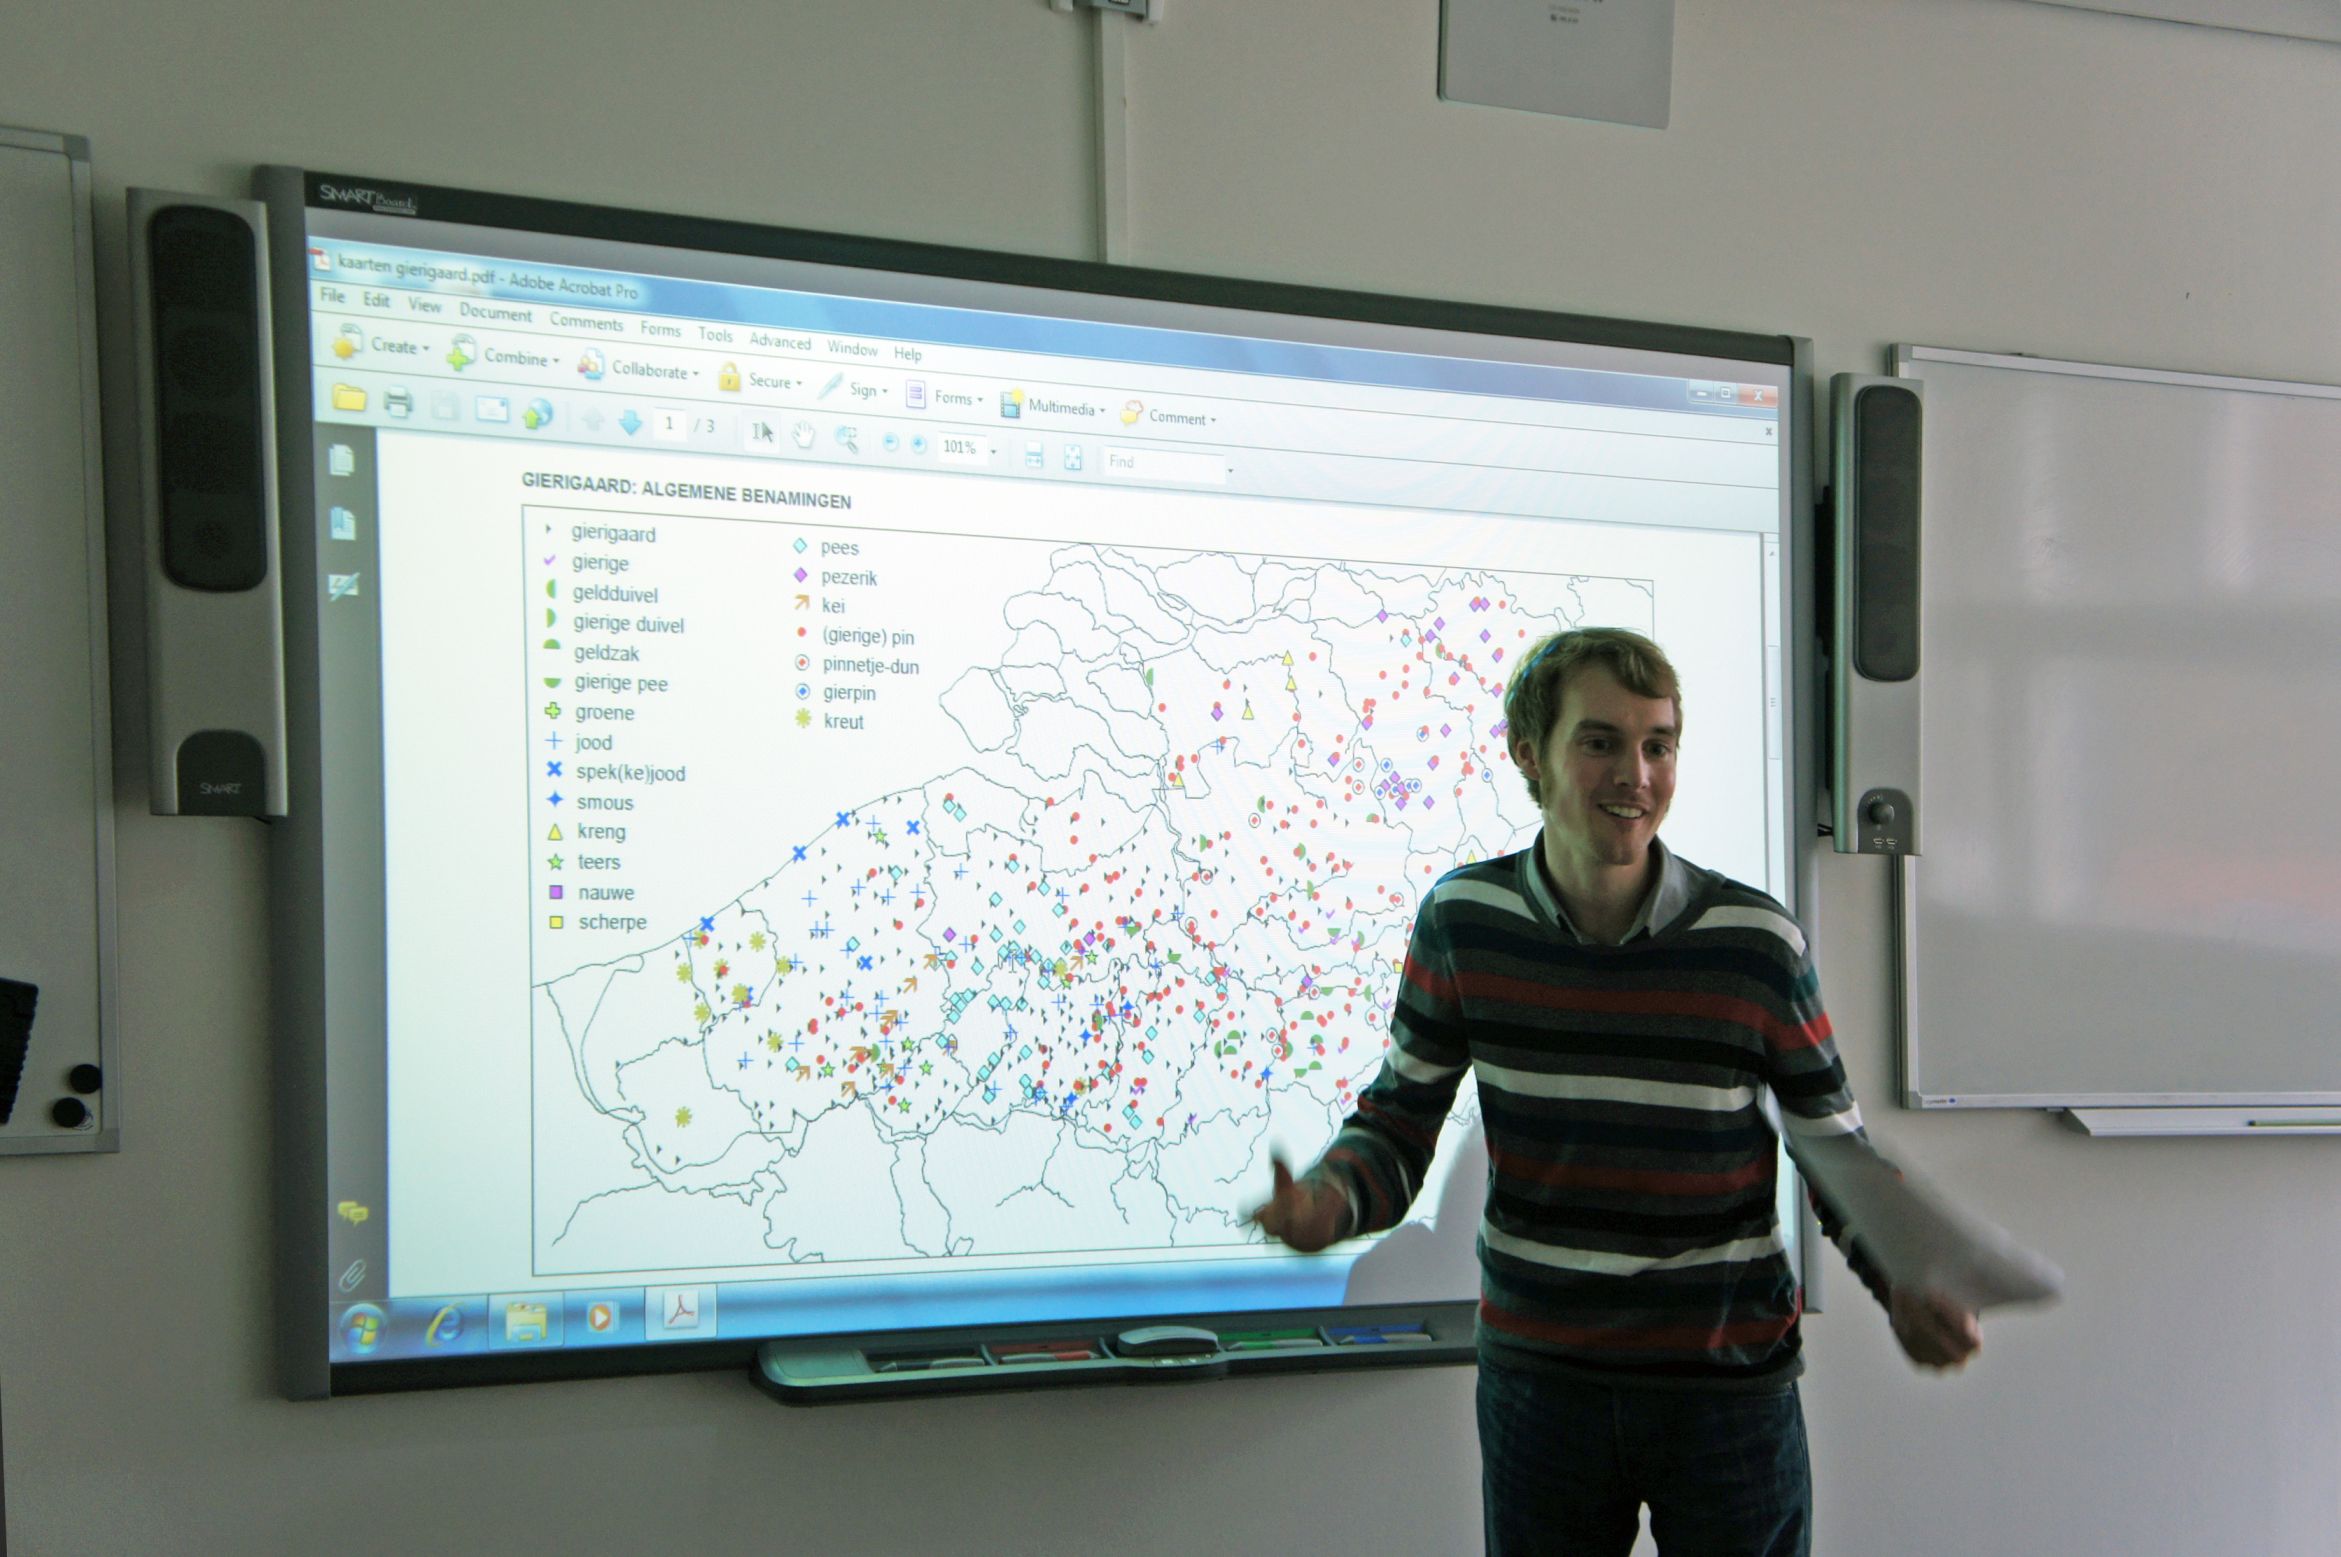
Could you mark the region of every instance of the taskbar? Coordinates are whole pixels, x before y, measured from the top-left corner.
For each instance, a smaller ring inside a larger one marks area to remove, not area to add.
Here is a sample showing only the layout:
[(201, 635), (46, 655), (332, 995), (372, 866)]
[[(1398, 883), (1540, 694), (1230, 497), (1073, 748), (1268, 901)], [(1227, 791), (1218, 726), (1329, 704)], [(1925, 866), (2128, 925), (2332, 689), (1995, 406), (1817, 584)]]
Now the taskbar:
[(1350, 1268), (1369, 1243), (1348, 1254), (1288, 1259), (1205, 1260), (1174, 1265), (1150, 1264), (796, 1280), (754, 1280), (403, 1297), (332, 1302), (331, 1360), (335, 1365), (647, 1346), (1153, 1315), (1340, 1307), (1346, 1298)]

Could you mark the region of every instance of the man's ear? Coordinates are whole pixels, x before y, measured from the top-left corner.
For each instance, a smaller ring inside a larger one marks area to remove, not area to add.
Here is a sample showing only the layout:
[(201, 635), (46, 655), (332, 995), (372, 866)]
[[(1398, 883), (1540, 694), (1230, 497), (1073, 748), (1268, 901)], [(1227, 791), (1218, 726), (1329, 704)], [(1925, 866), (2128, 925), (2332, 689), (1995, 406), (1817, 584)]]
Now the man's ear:
[(1540, 779), (1534, 746), (1527, 739), (1521, 738), (1510, 743), (1510, 754), (1516, 766), (1526, 778)]

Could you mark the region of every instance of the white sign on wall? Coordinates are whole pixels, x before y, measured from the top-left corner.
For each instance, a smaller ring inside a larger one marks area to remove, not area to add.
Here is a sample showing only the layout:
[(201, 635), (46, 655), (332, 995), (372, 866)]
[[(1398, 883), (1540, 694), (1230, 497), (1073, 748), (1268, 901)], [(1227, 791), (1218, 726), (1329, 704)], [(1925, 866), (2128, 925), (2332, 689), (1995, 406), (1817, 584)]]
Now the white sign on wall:
[(1443, 99), (1656, 128), (1667, 126), (1670, 106), (1674, 0), (1442, 0), (1440, 93)]

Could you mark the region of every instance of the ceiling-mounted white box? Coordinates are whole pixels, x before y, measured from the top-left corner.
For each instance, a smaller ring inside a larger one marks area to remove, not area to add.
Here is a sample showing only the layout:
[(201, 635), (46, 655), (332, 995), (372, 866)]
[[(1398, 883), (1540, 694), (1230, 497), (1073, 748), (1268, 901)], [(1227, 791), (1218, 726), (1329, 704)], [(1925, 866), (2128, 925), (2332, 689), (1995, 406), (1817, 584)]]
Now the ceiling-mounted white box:
[(1666, 128), (1670, 111), (1674, 0), (1441, 0), (1440, 94), (1442, 99), (1654, 128)]

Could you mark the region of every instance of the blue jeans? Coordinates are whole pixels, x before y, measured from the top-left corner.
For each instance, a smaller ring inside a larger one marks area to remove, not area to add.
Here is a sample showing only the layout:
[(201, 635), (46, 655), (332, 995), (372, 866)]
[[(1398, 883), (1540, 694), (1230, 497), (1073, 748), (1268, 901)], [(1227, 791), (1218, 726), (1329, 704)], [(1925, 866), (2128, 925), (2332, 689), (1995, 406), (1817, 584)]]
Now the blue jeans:
[(1640, 1506), (1647, 1502), (1660, 1557), (1809, 1557), (1812, 1500), (1806, 1435), (1796, 1387), (1761, 1394), (1617, 1388), (1491, 1364), (1481, 1360), (1477, 1404), (1482, 1453), (1485, 1540), (1490, 1557), (1627, 1557), (1638, 1535)]

